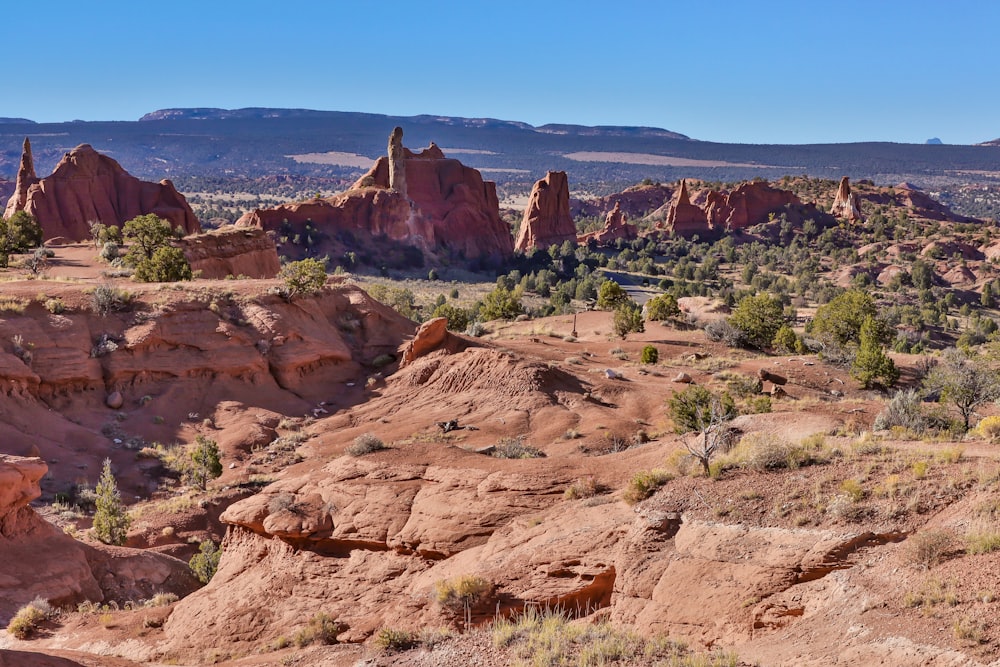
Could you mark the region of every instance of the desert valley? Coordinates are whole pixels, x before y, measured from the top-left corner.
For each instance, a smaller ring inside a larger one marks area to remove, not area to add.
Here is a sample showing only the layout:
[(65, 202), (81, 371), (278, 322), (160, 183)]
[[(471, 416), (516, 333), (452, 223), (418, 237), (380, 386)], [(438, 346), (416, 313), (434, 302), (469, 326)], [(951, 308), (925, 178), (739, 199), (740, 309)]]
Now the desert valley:
[[(32, 123), (3, 123), (6, 167), (0, 281), (0, 665), (7, 667), (178, 665), (556, 666), (1000, 665), (1000, 245), (996, 146), (725, 147), (655, 128), (532, 126), (423, 117), (411, 127), (425, 148), (408, 147), (411, 126), (395, 118), (343, 114), (344, 137), (320, 151), (283, 132), (281, 155), (250, 149), (267, 117), (309, 123), (309, 113), (172, 109), (114, 129), (78, 124), (34, 138)], [(197, 122), (216, 123), (219, 171), (193, 169), (203, 144), (185, 134)], [(146, 127), (167, 143), (150, 150)], [(826, 165), (807, 175), (804, 159)]]

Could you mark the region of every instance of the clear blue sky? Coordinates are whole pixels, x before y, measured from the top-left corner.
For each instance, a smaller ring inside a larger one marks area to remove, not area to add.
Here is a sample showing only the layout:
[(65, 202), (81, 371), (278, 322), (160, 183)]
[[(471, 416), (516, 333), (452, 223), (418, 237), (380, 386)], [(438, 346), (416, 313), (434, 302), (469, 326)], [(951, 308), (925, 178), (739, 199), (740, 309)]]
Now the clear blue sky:
[(1000, 3), (993, 0), (909, 0), (746, 2), (537, 0), (383, 1), (212, 0), (159, 2), (108, 0), (91, 3), (59, 0), (43, 3), (13, 2), (2, 11), (8, 46), (0, 114), (47, 122), (70, 120), (135, 120), (145, 112), (168, 107), (289, 107), (411, 115), (420, 113), (520, 120), (535, 124), (558, 123), (659, 126), (705, 140), (752, 143), (792, 143), (882, 140), (920, 143), (935, 135), (947, 143), (973, 143), (1000, 137)]

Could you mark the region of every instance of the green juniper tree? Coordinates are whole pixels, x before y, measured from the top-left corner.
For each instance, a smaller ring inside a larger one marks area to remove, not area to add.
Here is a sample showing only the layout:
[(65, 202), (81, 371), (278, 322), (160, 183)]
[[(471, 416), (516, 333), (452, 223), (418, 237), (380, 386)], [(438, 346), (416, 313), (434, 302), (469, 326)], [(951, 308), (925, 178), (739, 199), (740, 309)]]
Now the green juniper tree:
[(128, 530), (131, 524), (131, 519), (122, 504), (116, 481), (111, 469), (111, 459), (104, 459), (102, 472), (96, 488), (96, 510), (93, 521), (93, 533), (102, 542), (113, 545), (121, 545), (125, 543)]

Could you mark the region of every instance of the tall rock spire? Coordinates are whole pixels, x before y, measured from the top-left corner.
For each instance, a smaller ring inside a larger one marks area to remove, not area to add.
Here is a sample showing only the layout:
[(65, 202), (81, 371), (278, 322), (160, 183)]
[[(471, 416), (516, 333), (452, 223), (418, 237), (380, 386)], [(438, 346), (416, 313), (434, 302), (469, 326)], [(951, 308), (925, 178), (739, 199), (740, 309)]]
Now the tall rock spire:
[(848, 177), (844, 176), (841, 181), (830, 213), (840, 218), (845, 218), (850, 221), (856, 221), (864, 219), (860, 208), (860, 200), (859, 196), (851, 191)]
[(401, 127), (395, 127), (389, 137), (387, 155), (388, 153), (389, 171), (389, 187), (402, 193), (406, 197), (407, 191), (405, 165), (405, 150), (402, 143), (403, 131)]
[(16, 178), (15, 191), (8, 202), (4, 213), (4, 217), (9, 217), (18, 211), (24, 209), (27, 201), (27, 191), (30, 186), (38, 181), (34, 167), (32, 152), (29, 138), (25, 137), (23, 144), (22, 154)]

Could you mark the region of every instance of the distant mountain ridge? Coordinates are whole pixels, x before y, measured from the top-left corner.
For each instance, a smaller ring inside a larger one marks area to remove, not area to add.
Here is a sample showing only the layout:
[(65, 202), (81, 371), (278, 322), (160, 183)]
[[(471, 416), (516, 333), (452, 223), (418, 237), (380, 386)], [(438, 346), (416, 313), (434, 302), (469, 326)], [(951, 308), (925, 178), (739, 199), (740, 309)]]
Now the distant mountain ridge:
[(508, 128), (550, 134), (597, 137), (652, 137), (685, 140), (692, 140), (688, 136), (662, 128), (639, 126), (587, 126), (571, 124), (548, 124), (536, 127), (524, 122), (487, 118), (471, 118), (422, 114), (409, 117), (399, 117), (359, 112), (326, 111), (316, 110), (251, 107), (238, 109), (208, 108), (173, 108), (156, 110), (142, 116), (138, 122), (174, 120), (199, 120), (317, 118), (346, 119), (353, 117), (362, 120), (390, 119), (415, 124), (438, 124), (456, 127), (491, 129)]
[(993, 140), (980, 143), (975, 145), (979, 146), (1000, 147), (1000, 138), (998, 138)]

